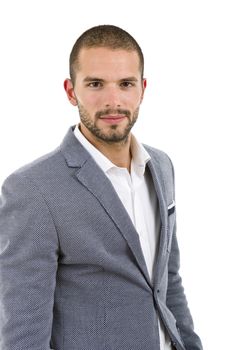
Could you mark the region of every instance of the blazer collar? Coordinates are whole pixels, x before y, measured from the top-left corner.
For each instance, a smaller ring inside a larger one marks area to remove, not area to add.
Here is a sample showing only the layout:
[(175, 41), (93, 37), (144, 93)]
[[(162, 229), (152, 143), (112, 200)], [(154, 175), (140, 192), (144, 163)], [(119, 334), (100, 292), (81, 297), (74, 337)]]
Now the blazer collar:
[(68, 166), (71, 167), (82, 167), (83, 165), (91, 156), (88, 151), (84, 148), (74, 135), (73, 131), (76, 125), (72, 125), (68, 130), (60, 146), (60, 149), (66, 160)]

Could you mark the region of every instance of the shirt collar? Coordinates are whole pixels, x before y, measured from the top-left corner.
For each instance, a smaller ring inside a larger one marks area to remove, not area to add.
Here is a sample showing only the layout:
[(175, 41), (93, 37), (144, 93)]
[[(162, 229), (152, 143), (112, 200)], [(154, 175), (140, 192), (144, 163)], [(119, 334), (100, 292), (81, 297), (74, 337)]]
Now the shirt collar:
[[(136, 138), (131, 132), (131, 144), (130, 146), (132, 158), (131, 165), (131, 169), (138, 173), (138, 175), (143, 176), (145, 171), (146, 164), (151, 158), (149, 154), (143, 146)], [(119, 168), (114, 164), (105, 156), (94, 146), (89, 142), (81, 132), (78, 125), (76, 125), (74, 130), (74, 134), (80, 142), (91, 155), (102, 170), (106, 173), (113, 168)]]
[(131, 170), (133, 167), (133, 169), (138, 175), (143, 176), (145, 171), (146, 164), (151, 158), (149, 154), (144, 147), (136, 138), (132, 133), (131, 136), (131, 147), (130, 145), (132, 158), (131, 165)]

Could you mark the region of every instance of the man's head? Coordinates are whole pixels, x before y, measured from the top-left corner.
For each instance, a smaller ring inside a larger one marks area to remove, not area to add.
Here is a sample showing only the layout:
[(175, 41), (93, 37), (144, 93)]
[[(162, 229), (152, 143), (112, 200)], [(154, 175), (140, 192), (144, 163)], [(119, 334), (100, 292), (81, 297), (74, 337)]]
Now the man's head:
[(120, 28), (110, 25), (101, 25), (90, 29), (83, 33), (78, 39), (74, 45), (70, 55), (70, 79), (65, 80), (64, 85), (69, 101), (74, 105), (78, 105), (81, 122), (81, 129), (87, 138), (91, 140), (113, 143), (126, 141), (130, 131), (137, 119), (140, 105), (143, 97), (144, 90), (146, 86), (146, 81), (143, 77), (144, 60), (142, 52), (139, 46), (133, 37), (125, 31)]

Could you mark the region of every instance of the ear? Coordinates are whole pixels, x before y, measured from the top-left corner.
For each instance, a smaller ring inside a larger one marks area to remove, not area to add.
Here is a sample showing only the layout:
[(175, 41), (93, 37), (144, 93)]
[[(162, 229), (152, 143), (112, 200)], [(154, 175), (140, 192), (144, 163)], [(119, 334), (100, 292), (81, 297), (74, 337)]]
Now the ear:
[(144, 93), (147, 85), (147, 81), (146, 78), (143, 78), (142, 83), (142, 89), (141, 102), (143, 101)]
[(72, 81), (70, 79), (66, 79), (64, 82), (64, 88), (66, 92), (68, 99), (73, 106), (76, 106), (77, 105), (77, 101), (74, 91), (74, 89)]

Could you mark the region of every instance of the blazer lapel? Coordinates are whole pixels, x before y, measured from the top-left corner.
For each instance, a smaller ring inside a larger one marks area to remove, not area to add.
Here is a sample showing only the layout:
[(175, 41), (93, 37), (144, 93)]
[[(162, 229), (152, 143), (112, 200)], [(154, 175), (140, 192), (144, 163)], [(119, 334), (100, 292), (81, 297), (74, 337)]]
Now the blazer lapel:
[(73, 133), (73, 128), (71, 126), (60, 147), (63, 154), (69, 167), (78, 168), (75, 174), (77, 180), (91, 192), (96, 199), (97, 199), (116, 226), (127, 242), (137, 262), (140, 269), (151, 288), (151, 283), (142, 251), (138, 234), (125, 208), (110, 181), (103, 171), (99, 167), (92, 157), (80, 143)]
[[(151, 173), (159, 204), (161, 222), (161, 226), (157, 259), (155, 259), (153, 272), (154, 270), (154, 285), (155, 287), (163, 274), (164, 260), (166, 257), (167, 251), (166, 246), (167, 248), (167, 232), (168, 228), (167, 215), (167, 207), (165, 197), (165, 190), (163, 187), (163, 182), (162, 175), (160, 172), (160, 167), (157, 163), (155, 159), (151, 158), (151, 160), (147, 164)], [(150, 153), (149, 149), (147, 153)], [(152, 158), (152, 153), (151, 156)]]

